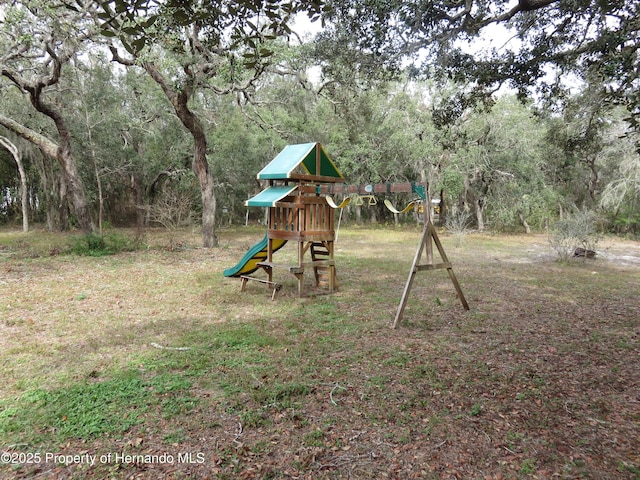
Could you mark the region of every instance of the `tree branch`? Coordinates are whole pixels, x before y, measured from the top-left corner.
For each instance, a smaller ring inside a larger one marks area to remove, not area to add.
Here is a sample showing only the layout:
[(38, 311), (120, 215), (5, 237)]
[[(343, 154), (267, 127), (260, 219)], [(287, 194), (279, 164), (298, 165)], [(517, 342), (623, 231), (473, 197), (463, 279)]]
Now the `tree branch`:
[(32, 130), (25, 126), (16, 122), (10, 118), (0, 114), (0, 124), (20, 137), (34, 144), (46, 155), (52, 158), (56, 158), (58, 149), (58, 145), (53, 142), (46, 137), (33, 130)]

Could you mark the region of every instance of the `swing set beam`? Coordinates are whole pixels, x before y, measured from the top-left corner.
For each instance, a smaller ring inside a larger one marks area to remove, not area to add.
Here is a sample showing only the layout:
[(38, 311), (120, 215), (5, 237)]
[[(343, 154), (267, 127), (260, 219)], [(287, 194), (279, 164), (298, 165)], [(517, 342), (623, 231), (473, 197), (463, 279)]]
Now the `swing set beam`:
[(413, 193), (417, 194), (424, 202), (426, 199), (426, 189), (425, 185), (417, 182), (406, 182), (402, 183), (390, 183), (368, 184), (355, 185), (341, 184), (332, 184), (319, 186), (319, 193), (331, 195), (334, 194), (341, 194), (345, 195), (354, 194), (366, 195), (370, 194)]

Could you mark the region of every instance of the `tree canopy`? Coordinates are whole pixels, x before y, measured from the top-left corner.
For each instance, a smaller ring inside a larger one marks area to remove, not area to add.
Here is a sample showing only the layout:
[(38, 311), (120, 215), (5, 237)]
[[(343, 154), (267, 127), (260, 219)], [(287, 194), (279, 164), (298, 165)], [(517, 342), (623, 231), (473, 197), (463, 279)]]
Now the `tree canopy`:
[[(555, 0), (510, 2), (365, 0), (235, 0), (221, 3), (208, 0), (17, 0), (0, 5), (0, 92), (0, 135), (11, 141), (0, 149), (0, 222), (25, 209), (15, 202), (27, 187), (29, 216), (54, 228), (75, 225), (91, 231), (93, 222), (144, 226), (182, 208), (177, 223), (200, 213), (204, 245), (215, 245), (215, 230), (220, 223), (250, 218), (242, 202), (256, 190), (255, 173), (288, 143), (322, 142), (351, 183), (421, 181), (429, 184), (432, 195), (440, 197), (443, 217), (463, 210), (473, 215), (477, 228), (521, 229), (544, 228), (562, 212), (574, 208), (602, 208), (620, 231), (640, 230), (637, 144), (629, 126), (638, 127), (637, 4)], [(301, 15), (317, 21), (321, 32), (302, 41), (290, 24)], [(384, 220), (391, 214), (372, 205), (369, 217)], [(24, 172), (17, 172), (13, 146), (23, 153)]]
[(606, 101), (627, 106), (636, 128), (640, 117), (640, 73), (638, 58), (640, 43), (640, 4), (636, 2), (589, 0), (521, 0), (517, 1), (441, 0), (328, 0), (329, 29), (335, 34), (349, 36), (354, 50), (368, 52), (383, 64), (396, 65), (408, 56), (414, 59), (415, 73), (436, 78), (464, 82), (472, 87), (467, 97), (469, 101), (487, 96), (503, 85), (513, 88), (522, 96), (534, 91), (550, 97), (565, 96), (566, 85), (561, 81), (569, 75), (584, 81), (599, 83), (607, 93)]

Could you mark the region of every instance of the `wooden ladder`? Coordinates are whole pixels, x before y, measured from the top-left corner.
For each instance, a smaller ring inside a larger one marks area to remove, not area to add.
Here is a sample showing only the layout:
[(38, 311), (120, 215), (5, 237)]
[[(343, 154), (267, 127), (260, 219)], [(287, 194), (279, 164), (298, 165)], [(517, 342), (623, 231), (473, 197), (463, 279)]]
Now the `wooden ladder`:
[[(314, 264), (313, 266), (316, 284), (316, 286), (329, 286), (329, 276), (331, 271), (334, 271), (333, 287), (337, 289), (337, 276), (335, 272), (335, 266), (328, 265), (328, 263), (332, 256), (328, 246), (325, 242), (312, 242), (310, 250), (311, 252), (311, 257)], [(316, 265), (315, 262), (326, 262), (327, 265)]]

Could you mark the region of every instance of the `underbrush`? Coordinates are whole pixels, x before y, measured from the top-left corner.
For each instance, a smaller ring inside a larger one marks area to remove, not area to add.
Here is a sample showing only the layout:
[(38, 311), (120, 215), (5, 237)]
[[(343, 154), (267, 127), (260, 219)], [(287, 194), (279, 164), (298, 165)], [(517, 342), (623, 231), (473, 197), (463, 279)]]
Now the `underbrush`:
[(591, 252), (595, 255), (596, 248), (602, 236), (598, 225), (599, 221), (598, 215), (592, 211), (578, 211), (564, 219), (557, 222), (551, 229), (549, 236), (549, 242), (552, 248), (556, 253), (560, 261), (566, 262), (579, 251), (586, 252)]
[(98, 257), (136, 250), (140, 247), (140, 243), (120, 233), (111, 233), (107, 235), (99, 235), (95, 233), (91, 233), (75, 238), (69, 248), (69, 252), (76, 255)]

